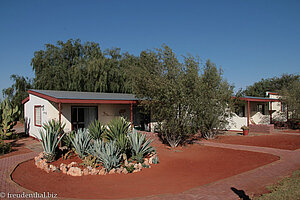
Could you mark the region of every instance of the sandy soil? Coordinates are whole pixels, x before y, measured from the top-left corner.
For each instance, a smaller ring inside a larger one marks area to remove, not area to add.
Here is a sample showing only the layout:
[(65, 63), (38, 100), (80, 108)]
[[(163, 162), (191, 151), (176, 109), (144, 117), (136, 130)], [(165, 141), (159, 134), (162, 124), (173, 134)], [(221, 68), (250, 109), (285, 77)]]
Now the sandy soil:
[(253, 146), (267, 147), (283, 149), (290, 150), (295, 150), (299, 148), (300, 148), (300, 135), (294, 134), (275, 134), (271, 135), (260, 135), (250, 136), (252, 135), (246, 136), (239, 135), (231, 136), (221, 136), (217, 138), (214, 142), (218, 142), (232, 144), (237, 144)]
[(209, 183), (241, 173), (278, 160), (279, 158), (275, 156), (267, 154), (203, 146), (196, 144), (171, 150), (155, 141), (160, 161), (159, 165), (153, 165), (148, 169), (144, 169), (140, 172), (126, 175), (120, 174), (101, 176), (91, 176), (73, 177), (58, 173), (52, 173), (48, 174), (42, 170), (35, 167), (33, 159), (23, 163), (18, 166), (12, 175), (13, 180), (23, 187), (36, 192), (44, 192), (44, 191), (57, 193), (59, 197), (69, 197), (74, 198), (89, 199), (93, 198), (98, 199), (131, 198), (170, 193), (179, 193), (195, 187)]

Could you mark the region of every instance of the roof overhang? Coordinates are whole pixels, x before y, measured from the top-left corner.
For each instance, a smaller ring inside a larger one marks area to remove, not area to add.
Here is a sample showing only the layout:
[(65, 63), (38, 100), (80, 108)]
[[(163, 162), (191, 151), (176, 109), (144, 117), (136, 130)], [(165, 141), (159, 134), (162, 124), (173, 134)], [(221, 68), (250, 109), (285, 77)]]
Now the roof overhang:
[(28, 97), (30, 96), (26, 97), (23, 101), (22, 99), (22, 104), (24, 104), (31, 99)]
[[(134, 104), (138, 102), (137, 100), (116, 100), (110, 99), (110, 100), (92, 99), (75, 99), (61, 98), (57, 98), (34, 91), (30, 90), (28, 90), (28, 93), (53, 102), (58, 103), (83, 104)], [(25, 101), (25, 98), (22, 102)]]
[(280, 102), (280, 100), (278, 99), (270, 99), (264, 98), (266, 99), (257, 98), (253, 97), (253, 98), (240, 97), (239, 99), (241, 100), (253, 102)]

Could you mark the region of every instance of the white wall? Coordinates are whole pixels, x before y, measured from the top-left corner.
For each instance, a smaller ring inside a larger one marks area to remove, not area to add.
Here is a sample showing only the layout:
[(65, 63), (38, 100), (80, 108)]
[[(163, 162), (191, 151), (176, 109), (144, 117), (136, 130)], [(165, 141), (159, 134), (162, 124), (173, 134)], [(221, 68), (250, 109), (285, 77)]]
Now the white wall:
[(247, 117), (239, 117), (236, 113), (232, 113), (232, 116), (227, 120), (229, 120), (229, 124), (226, 127), (227, 130), (241, 130), (242, 125), (243, 126), (246, 126), (247, 124)]
[(42, 128), (38, 126), (35, 126), (34, 117), (34, 106), (42, 106), (42, 112), (41, 114), (42, 124), (46, 122), (51, 119), (57, 119), (58, 121), (58, 111), (49, 101), (34, 95), (30, 94), (29, 95), (30, 100), (26, 102), (24, 106), (25, 111), (24, 112), (24, 116), (25, 120), (26, 118), (28, 119), (29, 127), (29, 135), (35, 137), (40, 138), (39, 130), (43, 129)]

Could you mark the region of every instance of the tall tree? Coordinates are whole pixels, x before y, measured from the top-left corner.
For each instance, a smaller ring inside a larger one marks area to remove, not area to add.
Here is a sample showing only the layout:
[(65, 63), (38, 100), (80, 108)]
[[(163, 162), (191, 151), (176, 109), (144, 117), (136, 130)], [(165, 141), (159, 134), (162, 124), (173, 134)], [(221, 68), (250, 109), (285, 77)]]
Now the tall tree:
[(134, 66), (135, 76), (133, 87), (133, 91), (138, 97), (143, 99), (142, 104), (146, 110), (151, 111), (154, 119), (160, 123), (160, 135), (163, 140), (171, 146), (174, 147), (179, 144), (184, 143), (189, 136), (196, 133), (200, 129), (204, 137), (211, 138), (217, 133), (217, 129), (221, 129), (226, 122), (225, 116), (231, 100), (232, 88), (222, 77), (221, 72), (217, 70), (216, 66), (208, 60), (203, 69), (203, 73), (200, 77), (199, 60), (191, 56), (184, 57), (184, 62), (180, 63), (172, 50), (165, 44), (162, 48), (154, 51), (143, 51), (140, 55), (139, 62)]
[(229, 122), (227, 120), (233, 109), (233, 102), (232, 98), (233, 92), (233, 86), (229, 85), (227, 81), (223, 79), (222, 74), (222, 70), (217, 68), (215, 64), (210, 62), (210, 60), (207, 60), (200, 78), (199, 96), (197, 98), (197, 102), (194, 106), (196, 110), (198, 121), (197, 119), (199, 129), (201, 132), (203, 137), (207, 139), (213, 139), (217, 134), (219, 130), (225, 129), (225, 125)]
[(99, 44), (91, 42), (87, 42), (83, 44), (78, 40), (69, 40), (66, 42), (58, 41), (56, 45), (46, 44), (46, 49), (35, 52), (34, 58), (33, 58), (31, 63), (35, 74), (34, 85), (36, 89), (59, 90), (84, 91), (97, 92), (117, 92), (128, 93), (132, 91), (126, 75), (126, 68), (128, 68), (130, 63), (125, 62), (132, 57), (127, 53), (121, 54), (119, 48), (109, 49), (102, 52), (99, 46)]
[(249, 86), (243, 91), (244, 95), (251, 96), (264, 97), (266, 92), (267, 91), (278, 92), (284, 88), (289, 88), (292, 83), (296, 80), (300, 80), (300, 75), (288, 74), (284, 74), (280, 77), (276, 77), (265, 79), (260, 80), (262, 81), (256, 82), (253, 85)]
[(295, 80), (289, 87), (285, 88), (283, 88), (280, 92), (281, 99), (284, 104), (287, 105), (287, 107), (292, 119), (297, 120), (298, 120), (299, 123), (300, 117), (300, 80)]
[(32, 88), (32, 80), (27, 77), (25, 77), (13, 74), (10, 78), (13, 82), (12, 86), (8, 88), (4, 89), (3, 89), (2, 93), (4, 98), (7, 98), (8, 101), (11, 102), (12, 106), (16, 107), (17, 106), (20, 110), (20, 118), (18, 119), (23, 119), (24, 115), (24, 108), (21, 103), (23, 99), (24, 99), (29, 96), (28, 95), (27, 90)]

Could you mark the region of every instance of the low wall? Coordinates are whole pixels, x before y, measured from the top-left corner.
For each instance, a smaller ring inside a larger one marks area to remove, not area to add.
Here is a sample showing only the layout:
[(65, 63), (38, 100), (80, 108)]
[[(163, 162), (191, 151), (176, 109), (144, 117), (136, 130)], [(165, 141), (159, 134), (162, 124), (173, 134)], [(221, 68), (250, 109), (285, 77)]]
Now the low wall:
[(274, 124), (267, 124), (269, 125), (263, 124), (250, 124), (249, 129), (249, 130), (251, 133), (255, 132), (266, 133), (270, 133), (274, 132)]

